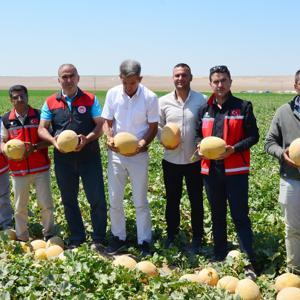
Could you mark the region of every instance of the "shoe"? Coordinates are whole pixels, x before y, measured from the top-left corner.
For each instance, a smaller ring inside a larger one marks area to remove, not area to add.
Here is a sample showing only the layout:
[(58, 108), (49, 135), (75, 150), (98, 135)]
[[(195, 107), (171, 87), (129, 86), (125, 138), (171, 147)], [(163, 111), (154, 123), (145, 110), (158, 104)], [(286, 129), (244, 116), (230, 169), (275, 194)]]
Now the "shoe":
[(105, 249), (105, 242), (103, 241), (93, 241), (91, 245), (91, 250), (97, 251), (99, 252), (103, 252)]
[(144, 257), (149, 256), (151, 255), (150, 248), (150, 243), (149, 243), (145, 241), (143, 241), (143, 244), (139, 245), (141, 252), (141, 256)]
[(165, 249), (169, 249), (173, 247), (174, 247), (174, 239), (173, 237), (169, 237), (165, 240), (164, 247)]
[(81, 246), (82, 243), (83, 245), (84, 241), (77, 240), (73, 241), (69, 240), (71, 241), (69, 241), (65, 243), (66, 247), (66, 248), (70, 250), (75, 249)]
[(126, 242), (122, 240), (115, 236), (114, 235), (111, 241), (105, 251), (107, 255), (114, 255), (125, 250), (126, 250)]
[(192, 238), (192, 242), (190, 247), (190, 251), (189, 251), (190, 253), (195, 255), (200, 254), (201, 250), (201, 239), (197, 238), (193, 239)]
[(257, 274), (256, 274), (254, 269), (252, 265), (251, 264), (244, 267), (245, 272), (244, 273), (246, 277), (247, 278), (252, 280), (255, 281), (257, 277)]

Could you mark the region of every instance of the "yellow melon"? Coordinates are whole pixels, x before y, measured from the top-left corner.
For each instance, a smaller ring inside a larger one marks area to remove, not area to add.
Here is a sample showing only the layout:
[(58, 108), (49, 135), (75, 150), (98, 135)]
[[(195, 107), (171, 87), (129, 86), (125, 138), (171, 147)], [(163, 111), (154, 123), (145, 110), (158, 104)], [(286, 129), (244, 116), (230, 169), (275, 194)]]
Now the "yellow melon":
[(5, 154), (9, 159), (18, 160), (22, 159), (24, 156), (26, 149), (24, 142), (20, 141), (22, 140), (15, 139), (11, 139), (4, 145), (4, 149), (3, 149)]
[(203, 269), (202, 269), (198, 274), (200, 282), (208, 285), (213, 286), (217, 285), (219, 278), (217, 271), (213, 268), (212, 267), (208, 267)]
[(64, 243), (63, 239), (58, 236), (54, 236), (49, 239), (48, 240), (46, 244), (46, 248), (51, 247), (49, 246), (57, 245), (64, 249)]
[(63, 253), (63, 248), (57, 245), (52, 245), (54, 246), (51, 246), (45, 249), (46, 255), (48, 260), (51, 259), (58, 258), (61, 253)]
[(158, 271), (156, 267), (152, 262), (148, 261), (142, 261), (136, 264), (136, 269), (137, 269), (142, 272), (150, 276), (156, 276), (158, 273)]
[(283, 289), (277, 294), (276, 300), (300, 300), (300, 289), (295, 287), (287, 287)]
[(239, 279), (233, 276), (224, 276), (219, 280), (217, 284), (217, 288), (223, 289), (232, 294), (236, 293), (235, 292), (236, 287), (238, 282), (239, 282)]
[(289, 157), (294, 161), (297, 166), (300, 166), (300, 138), (295, 138), (297, 139), (293, 140), (289, 147)]
[(113, 264), (115, 266), (122, 266), (129, 269), (134, 269), (137, 263), (135, 260), (127, 255), (121, 255), (119, 256), (118, 256), (114, 259)]
[(247, 279), (243, 279), (238, 282), (235, 290), (235, 294), (239, 296), (242, 300), (260, 300), (261, 298), (261, 296), (259, 288), (255, 282), (250, 279), (246, 278)]
[(177, 124), (169, 122), (162, 128), (161, 135), (161, 143), (167, 148), (175, 149), (179, 144), (181, 140), (181, 133), (179, 128), (177, 125)]
[(239, 260), (241, 257), (241, 252), (238, 250), (233, 250), (229, 251), (226, 258), (228, 259)]
[(31, 245), (25, 242), (20, 242), (21, 247), (24, 253), (31, 253), (29, 252), (33, 251), (33, 249)]
[(126, 132), (120, 132), (114, 136), (114, 144), (115, 146), (118, 150), (120, 154), (127, 155), (134, 154), (137, 150), (138, 144), (138, 140), (133, 134)]
[(181, 276), (179, 280), (182, 281), (187, 281), (194, 282), (203, 283), (200, 280), (200, 278), (198, 274), (185, 274)]
[(277, 292), (287, 287), (295, 287), (300, 288), (300, 277), (294, 274), (290, 273), (284, 273), (276, 278), (275, 281), (275, 288)]
[(34, 254), (34, 258), (38, 260), (46, 260), (47, 258), (46, 252), (45, 248), (39, 248), (41, 249), (37, 249)]
[(205, 158), (210, 159), (215, 159), (225, 152), (225, 150), (226, 142), (222, 139), (218, 137), (213, 136), (209, 136), (201, 140), (200, 144), (199, 151)]
[(42, 248), (46, 248), (46, 242), (43, 240), (33, 240), (30, 244), (33, 250), (36, 251), (38, 249)]
[(75, 150), (79, 142), (79, 139), (77, 133), (72, 130), (63, 130), (59, 135), (57, 139), (57, 142), (59, 149), (66, 153), (71, 152)]

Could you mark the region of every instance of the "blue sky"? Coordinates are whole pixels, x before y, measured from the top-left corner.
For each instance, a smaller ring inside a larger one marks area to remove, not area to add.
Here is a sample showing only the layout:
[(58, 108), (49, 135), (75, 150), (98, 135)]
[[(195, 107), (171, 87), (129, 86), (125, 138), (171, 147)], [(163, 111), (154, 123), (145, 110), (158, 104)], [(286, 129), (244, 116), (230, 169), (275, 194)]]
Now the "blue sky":
[(210, 67), (219, 64), (227, 64), (233, 75), (292, 75), (300, 67), (299, 56), (300, 51), (299, 24), (300, 1), (288, 0), (254, 0), (250, 1), (220, 0), (209, 1), (195, 0), (191, 1), (167, 0), (106, 0), (87, 0), (83, 1), (69, 0), (26, 0), (1, 1), (0, 34), (1, 38), (0, 53), (0, 76), (14, 75), (19, 76), (28, 76), (55, 75), (60, 64), (70, 62), (76, 65), (81, 75), (117, 75), (120, 61), (131, 58), (141, 61), (143, 75), (169, 75), (173, 65), (179, 62), (186, 62), (191, 66), (194, 76), (206, 76)]

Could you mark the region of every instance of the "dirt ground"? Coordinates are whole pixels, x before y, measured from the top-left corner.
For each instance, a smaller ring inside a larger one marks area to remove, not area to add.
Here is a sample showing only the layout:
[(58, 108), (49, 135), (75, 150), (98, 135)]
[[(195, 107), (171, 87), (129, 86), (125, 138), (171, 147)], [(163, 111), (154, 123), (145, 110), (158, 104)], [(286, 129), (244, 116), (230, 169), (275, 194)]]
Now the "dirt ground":
[[(242, 77), (233, 77), (232, 91), (264, 92), (268, 91), (273, 92), (289, 92), (293, 91), (293, 76), (271, 76), (251, 77), (244, 76)], [(30, 89), (50, 89), (55, 90), (59, 88), (56, 77), (16, 77), (0, 76), (0, 89), (4, 90), (15, 84), (22, 84), (26, 86)], [(79, 86), (83, 89), (94, 90), (106, 90), (120, 83), (119, 76), (81, 76), (80, 82)], [(173, 89), (172, 79), (169, 77), (144, 76), (142, 83), (149, 88), (155, 91), (168, 91)], [(192, 84), (192, 88), (198, 91), (209, 92), (210, 88), (207, 77), (194, 77)]]

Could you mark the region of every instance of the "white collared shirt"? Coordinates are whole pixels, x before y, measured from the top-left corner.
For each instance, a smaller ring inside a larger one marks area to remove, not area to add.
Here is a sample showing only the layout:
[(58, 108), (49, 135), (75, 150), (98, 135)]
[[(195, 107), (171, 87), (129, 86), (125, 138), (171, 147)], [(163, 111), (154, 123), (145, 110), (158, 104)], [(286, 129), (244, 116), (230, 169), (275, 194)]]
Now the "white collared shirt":
[(160, 132), (164, 125), (169, 122), (176, 123), (180, 129), (181, 133), (181, 141), (178, 147), (173, 150), (164, 149), (164, 159), (175, 164), (189, 164), (193, 162), (191, 158), (196, 149), (196, 132), (197, 116), (200, 106), (207, 102), (207, 97), (200, 93), (190, 90), (188, 97), (184, 102), (178, 99), (174, 91), (160, 98), (159, 99), (159, 109), (160, 119), (158, 137), (160, 137)]
[(101, 116), (105, 119), (109, 120), (113, 120), (113, 129), (114, 135), (120, 132), (128, 132), (134, 134), (139, 140), (143, 137), (149, 127), (148, 123), (152, 123), (159, 122), (158, 103), (157, 96), (147, 88), (140, 84), (139, 84), (137, 92), (131, 98), (123, 91), (123, 85), (116, 86), (110, 89), (107, 93), (105, 102)]

